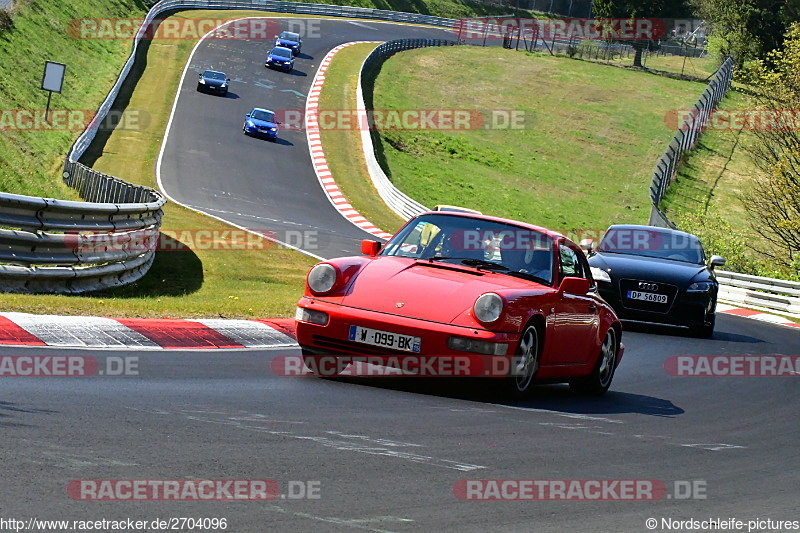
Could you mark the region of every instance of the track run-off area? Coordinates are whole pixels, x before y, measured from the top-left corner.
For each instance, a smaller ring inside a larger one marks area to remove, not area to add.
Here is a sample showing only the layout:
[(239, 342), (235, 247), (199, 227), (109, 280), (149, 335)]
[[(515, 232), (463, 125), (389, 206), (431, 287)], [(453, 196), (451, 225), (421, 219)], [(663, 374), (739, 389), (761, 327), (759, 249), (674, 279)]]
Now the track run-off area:
[[(82, 520), (226, 519), (226, 531), (603, 531), (662, 531), (666, 520), (740, 519), (748, 520), (800, 520), (797, 503), (800, 388), (797, 373), (763, 377), (682, 376), (670, 371), (675, 356), (772, 357), (800, 355), (800, 329), (721, 314), (712, 339), (698, 339), (671, 328), (631, 326), (624, 330), (625, 355), (607, 395), (599, 398), (575, 396), (566, 385), (544, 385), (520, 403), (499, 400), (491, 383), (465, 379), (423, 378), (316, 378), (279, 376), (271, 365), (276, 358), (300, 353), (282, 334), (276, 347), (228, 347), (221, 349), (72, 348), (36, 345), (2, 347), (3, 357), (78, 358), (96, 371), (88, 377), (3, 377), (0, 413), (4, 444), (0, 518)], [(320, 59), (331, 49), (346, 42), (417, 38), (451, 38), (445, 30), (379, 22), (318, 19), (318, 37), (306, 38), (292, 74), (264, 68), (269, 42), (207, 39), (198, 44), (185, 69), (158, 164), (158, 183), (172, 200), (246, 229), (272, 232), (278, 237), (314, 231), (314, 247), (303, 251), (324, 258), (358, 253), (361, 239), (372, 237), (341, 216), (323, 191), (316, 176), (305, 131), (281, 131), (277, 143), (242, 135), (242, 122), (249, 109), (303, 110)], [(196, 92), (197, 73), (207, 69), (222, 70), (232, 79), (226, 98)], [(241, 480), (247, 490), (224, 501), (237, 485), (214, 486), (213, 498), (185, 496), (187, 480)], [(175, 480), (184, 499), (151, 496)], [(149, 498), (133, 497), (134, 479)], [(536, 486), (501, 480), (538, 480)], [(103, 500), (102, 486), (117, 498)], [(115, 480), (130, 480), (128, 493)], [(263, 487), (278, 489), (263, 499)]]

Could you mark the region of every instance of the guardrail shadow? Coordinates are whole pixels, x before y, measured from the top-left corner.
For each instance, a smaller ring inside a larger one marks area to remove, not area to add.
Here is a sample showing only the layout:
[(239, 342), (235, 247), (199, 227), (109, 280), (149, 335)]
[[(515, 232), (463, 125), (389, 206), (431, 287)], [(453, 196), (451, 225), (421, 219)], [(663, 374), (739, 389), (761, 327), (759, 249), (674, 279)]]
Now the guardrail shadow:
[(204, 277), (202, 261), (191, 247), (185, 243), (178, 240), (173, 236), (159, 233), (159, 243), (166, 243), (171, 248), (157, 250), (154, 261), (146, 274), (134, 283), (120, 287), (93, 292), (92, 296), (101, 296), (106, 294), (115, 298), (134, 298), (168, 296), (181, 296), (197, 292), (202, 286)]
[(132, 96), (137, 85), (147, 66), (147, 57), (151, 41), (150, 39), (141, 39), (138, 44), (134, 61), (130, 71), (121, 86), (119, 92), (112, 105), (107, 116), (102, 122), (96, 134), (79, 161), (89, 167), (93, 167), (94, 163), (102, 156), (106, 145), (118, 124), (113, 124), (109, 117), (118, 117), (128, 108)]

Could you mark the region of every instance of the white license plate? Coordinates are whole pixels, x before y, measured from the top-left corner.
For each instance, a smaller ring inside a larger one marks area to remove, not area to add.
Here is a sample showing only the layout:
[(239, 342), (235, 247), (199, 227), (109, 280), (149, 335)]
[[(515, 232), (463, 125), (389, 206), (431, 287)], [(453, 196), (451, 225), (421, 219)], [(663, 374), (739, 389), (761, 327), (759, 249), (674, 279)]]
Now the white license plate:
[(647, 292), (635, 291), (628, 291), (627, 296), (630, 299), (639, 300), (648, 302), (661, 303), (667, 303), (668, 295)]
[(405, 335), (351, 325), (349, 329), (349, 340), (355, 342), (378, 346), (396, 350), (419, 353), (421, 344), (420, 337)]

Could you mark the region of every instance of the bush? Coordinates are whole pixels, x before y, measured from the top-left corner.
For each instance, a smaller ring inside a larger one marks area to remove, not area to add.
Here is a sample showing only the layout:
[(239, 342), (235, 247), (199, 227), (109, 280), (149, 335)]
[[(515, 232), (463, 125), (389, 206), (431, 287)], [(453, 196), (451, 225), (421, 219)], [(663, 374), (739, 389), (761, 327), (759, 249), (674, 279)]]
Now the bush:
[(745, 234), (735, 229), (729, 222), (725, 221), (715, 209), (711, 208), (706, 213), (702, 209), (694, 213), (679, 212), (673, 220), (680, 230), (697, 235), (702, 243), (707, 255), (720, 255), (726, 259), (725, 270), (746, 274), (796, 281), (800, 281), (800, 256), (796, 256), (788, 267), (784, 265), (779, 265), (760, 256), (750, 244)]
[(679, 212), (674, 221), (681, 230), (697, 235), (702, 243), (707, 255), (720, 255), (726, 259), (726, 270), (747, 274), (758, 275), (759, 271), (759, 263), (752, 258), (752, 252), (744, 234), (736, 230), (713, 209), (706, 212), (700, 211), (693, 213)]

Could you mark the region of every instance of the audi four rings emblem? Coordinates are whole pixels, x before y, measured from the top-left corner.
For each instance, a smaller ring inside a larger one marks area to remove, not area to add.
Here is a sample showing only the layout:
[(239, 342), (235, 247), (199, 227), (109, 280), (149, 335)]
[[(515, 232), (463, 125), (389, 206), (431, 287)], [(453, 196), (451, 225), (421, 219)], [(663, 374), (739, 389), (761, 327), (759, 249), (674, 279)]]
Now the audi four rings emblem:
[(653, 291), (657, 291), (658, 287), (658, 285), (654, 283), (640, 282), (639, 282), (638, 286), (640, 290)]

